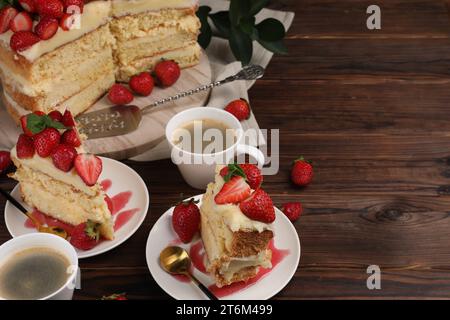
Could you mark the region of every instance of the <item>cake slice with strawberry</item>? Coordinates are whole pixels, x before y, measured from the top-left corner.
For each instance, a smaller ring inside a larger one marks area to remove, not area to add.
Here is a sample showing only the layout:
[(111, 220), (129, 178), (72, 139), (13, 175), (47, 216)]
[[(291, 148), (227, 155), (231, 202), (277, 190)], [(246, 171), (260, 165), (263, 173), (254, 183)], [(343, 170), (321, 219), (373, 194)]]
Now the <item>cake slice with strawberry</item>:
[(208, 260), (208, 271), (213, 277), (218, 287), (241, 281), (246, 281), (257, 275), (259, 268), (271, 268), (271, 258), (272, 254), (268, 244), (274, 235), (271, 224), (275, 221), (275, 213), (272, 201), (269, 195), (261, 189), (262, 177), (260, 170), (256, 166), (249, 164), (232, 164), (227, 166), (220, 166), (216, 168), (215, 182), (209, 184), (203, 197), (200, 209), (201, 217), (201, 234)]
[(26, 204), (51, 217), (70, 225), (77, 226), (84, 224), (94, 224), (99, 231), (100, 235), (107, 239), (114, 239), (113, 221), (106, 200), (106, 196), (98, 181), (100, 175), (102, 171), (102, 162), (100, 158), (85, 151), (83, 144), (83, 137), (79, 135), (73, 118), (68, 110), (62, 115), (58, 110), (47, 115), (41, 112), (31, 113), (21, 118), (22, 127), (24, 133), (19, 136), (16, 146), (11, 150), (11, 158), (17, 168), (16, 172), (9, 176), (19, 181), (21, 196)]

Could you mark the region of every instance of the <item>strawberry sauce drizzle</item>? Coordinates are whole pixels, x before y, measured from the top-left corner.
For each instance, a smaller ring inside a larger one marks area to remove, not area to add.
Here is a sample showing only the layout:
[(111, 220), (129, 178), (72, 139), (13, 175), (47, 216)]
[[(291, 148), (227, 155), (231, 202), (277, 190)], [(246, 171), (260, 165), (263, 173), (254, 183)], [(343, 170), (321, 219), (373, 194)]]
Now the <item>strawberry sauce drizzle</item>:
[[(250, 279), (246, 282), (243, 281), (234, 283), (228, 286), (220, 288), (215, 285), (215, 284), (208, 287), (218, 298), (224, 297), (245, 289), (255, 284), (273, 270), (290, 252), (288, 249), (279, 249), (275, 247), (273, 239), (269, 243), (268, 247), (272, 252), (272, 269), (267, 269), (261, 268), (256, 276)], [(204, 262), (205, 256), (205, 251), (203, 246), (203, 242), (200, 240), (190, 246), (189, 250), (188, 250), (192, 261), (193, 267), (203, 273), (207, 273)], [(181, 282), (190, 282), (189, 277), (174, 275), (174, 278)], [(181, 242), (178, 240), (173, 240), (170, 245), (174, 245)]]
[(289, 254), (289, 250), (276, 248), (272, 239), (269, 244), (269, 247), (272, 251), (272, 269), (267, 269), (261, 268), (256, 276), (250, 279), (246, 282), (243, 281), (234, 283), (230, 285), (220, 288), (214, 284), (208, 287), (217, 297), (224, 297), (232, 294), (247, 288), (251, 286), (257, 282), (265, 276), (283, 260)]
[[(116, 215), (114, 227), (114, 231), (117, 231), (131, 219), (136, 213), (140, 211), (139, 207), (123, 211), (119, 211), (125, 208), (132, 196), (132, 191), (126, 191), (120, 193), (116, 195), (111, 198), (106, 196), (106, 201), (110, 210), (112, 215)], [(43, 225), (59, 227), (63, 229), (70, 235), (75, 227), (59, 220), (51, 217), (41, 212), (36, 209), (33, 210), (32, 215), (39, 223)], [(107, 179), (100, 182), (101, 187), (105, 192), (110, 189), (112, 185), (112, 180)], [(28, 218), (23, 225), (27, 228), (36, 228), (32, 220)]]

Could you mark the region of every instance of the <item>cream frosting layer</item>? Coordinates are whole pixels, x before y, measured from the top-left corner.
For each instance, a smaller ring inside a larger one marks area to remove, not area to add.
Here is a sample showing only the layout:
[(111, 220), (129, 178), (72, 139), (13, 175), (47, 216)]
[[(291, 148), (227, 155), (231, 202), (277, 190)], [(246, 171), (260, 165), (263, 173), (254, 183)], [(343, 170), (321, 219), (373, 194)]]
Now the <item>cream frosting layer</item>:
[(193, 7), (198, 6), (198, 0), (112, 0), (112, 14), (117, 17), (132, 14), (136, 14), (148, 11), (154, 11), (171, 8), (172, 9), (178, 9), (189, 8)]
[(202, 202), (202, 206), (205, 212), (210, 212), (221, 215), (224, 222), (231, 230), (232, 232), (236, 232), (240, 230), (255, 231), (261, 232), (265, 230), (272, 230), (271, 225), (261, 222), (249, 219), (248, 217), (243, 214), (238, 205), (232, 204), (216, 204), (214, 200), (215, 196), (220, 192), (225, 182), (223, 178), (220, 174), (220, 171), (224, 166), (217, 166), (216, 168), (215, 183), (210, 183), (208, 187)]
[[(28, 61), (32, 62), (41, 56), (63, 45), (75, 40), (105, 24), (110, 20), (111, 6), (111, 1), (94, 1), (85, 5), (83, 13), (80, 17), (80, 28), (74, 28), (69, 31), (65, 31), (59, 28), (56, 34), (51, 39), (39, 42), (30, 48), (19, 53), (21, 56), (25, 57)], [(0, 41), (7, 43), (9, 48), (10, 39), (12, 35), (12, 30), (0, 35)]]
[[(91, 187), (87, 186), (83, 181), (78, 175), (74, 169), (68, 172), (64, 172), (56, 168), (53, 163), (50, 157), (46, 158), (42, 158), (36, 154), (31, 158), (23, 159), (19, 159), (17, 156), (16, 146), (11, 151), (11, 157), (15, 163), (18, 163), (31, 169), (45, 174), (56, 180), (61, 181), (85, 193), (90, 196), (96, 196), (101, 190), (98, 185)], [(79, 154), (84, 152), (83, 148), (78, 148)]]

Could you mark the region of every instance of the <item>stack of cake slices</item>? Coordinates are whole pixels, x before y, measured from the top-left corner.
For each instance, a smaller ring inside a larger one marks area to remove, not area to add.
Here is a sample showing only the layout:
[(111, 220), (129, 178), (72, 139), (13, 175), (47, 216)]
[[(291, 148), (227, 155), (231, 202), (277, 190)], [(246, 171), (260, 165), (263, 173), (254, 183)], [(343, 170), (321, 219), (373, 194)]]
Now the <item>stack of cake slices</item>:
[[(78, 25), (74, 24), (68, 31), (61, 27), (48, 39), (38, 39), (37, 43), (20, 50), (13, 50), (11, 46), (12, 29), (0, 34), (0, 76), (3, 86), (3, 100), (9, 112), (18, 123), (21, 116), (33, 111), (70, 110), (74, 116), (84, 111), (91, 106), (106, 93), (115, 81), (127, 81), (130, 77), (143, 71), (150, 71), (159, 60), (164, 59), (176, 60), (182, 68), (195, 65), (199, 62), (201, 50), (196, 41), (201, 24), (195, 14), (198, 4), (196, 0), (170, 0), (160, 1), (138, 0), (111, 0), (107, 1), (85, 1)], [(38, 21), (33, 21), (35, 31)], [(32, 0), (36, 3), (44, 0)]]
[[(216, 169), (215, 182), (209, 184), (203, 197), (200, 209), (201, 217), (201, 235), (208, 260), (207, 268), (219, 288), (235, 282), (246, 281), (257, 275), (259, 268), (271, 268), (271, 261), (272, 253), (268, 245), (274, 235), (271, 224), (275, 218), (273, 210), (273, 205), (268, 195), (264, 193), (268, 200), (266, 208), (261, 208), (270, 218), (267, 222), (254, 220), (248, 217), (241, 209), (240, 203), (247, 201), (252, 202), (252, 195), (256, 194), (256, 190), (252, 190), (239, 176), (236, 183), (232, 180), (226, 182), (221, 171), (224, 167), (219, 165)], [(226, 188), (231, 203), (218, 202), (218, 197)], [(247, 198), (239, 203), (235, 200), (237, 195), (247, 192)]]
[(90, 221), (98, 223), (100, 234), (106, 239), (114, 239), (113, 219), (106, 201), (106, 196), (97, 180), (102, 168), (101, 159), (91, 154), (86, 153), (83, 144), (83, 137), (78, 134), (75, 122), (71, 118), (70, 113), (66, 112), (63, 121), (50, 121), (48, 116), (40, 113), (27, 116), (34, 117), (32, 122), (36, 123), (40, 121), (47, 123), (47, 127), (38, 132), (33, 133), (29, 128), (24, 127), (24, 133), (19, 136), (17, 144), (11, 151), (11, 158), (17, 168), (16, 172), (9, 176), (20, 182), (19, 186), (22, 198), (26, 204), (55, 219), (74, 226)]

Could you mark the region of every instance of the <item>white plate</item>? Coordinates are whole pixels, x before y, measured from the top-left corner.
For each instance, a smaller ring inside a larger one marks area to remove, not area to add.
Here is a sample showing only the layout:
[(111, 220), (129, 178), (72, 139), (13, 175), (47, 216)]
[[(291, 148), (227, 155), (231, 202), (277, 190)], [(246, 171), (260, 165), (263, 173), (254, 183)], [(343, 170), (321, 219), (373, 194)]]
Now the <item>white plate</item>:
[[(110, 241), (104, 240), (94, 248), (87, 251), (77, 250), (79, 259), (86, 258), (98, 255), (108, 251), (118, 246), (124, 242), (134, 234), (143, 222), (147, 213), (149, 205), (149, 196), (147, 188), (144, 182), (138, 174), (132, 169), (118, 161), (112, 159), (101, 157), (103, 164), (103, 171), (98, 181), (102, 181), (108, 179), (113, 183), (107, 193), (111, 197), (122, 192), (131, 191), (132, 195), (128, 203), (121, 211), (137, 208), (139, 209), (125, 225), (115, 232), (115, 239)], [(14, 237), (29, 233), (37, 232), (36, 230), (25, 226), (26, 217), (8, 201), (5, 207), (5, 220), (8, 231)], [(20, 199), (18, 184), (13, 190), (11, 194), (14, 198)], [(23, 204), (25, 208), (30, 209), (26, 204), (19, 200)], [(119, 215), (115, 214), (115, 218)]]
[[(266, 275), (253, 284), (241, 290), (220, 298), (226, 300), (263, 300), (271, 298), (285, 287), (296, 272), (299, 263), (301, 250), (298, 234), (292, 224), (281, 211), (275, 208), (276, 215), (276, 219), (273, 225), (275, 247), (282, 250), (289, 250), (289, 254)], [(146, 256), (147, 262), (150, 272), (155, 280), (162, 289), (174, 298), (180, 300), (198, 300), (207, 298), (193, 283), (181, 281), (164, 271), (159, 264), (159, 255), (162, 250), (178, 238), (176, 234), (173, 230), (171, 220), (174, 207), (172, 207), (162, 215), (151, 230), (147, 241), (146, 250)], [(194, 274), (205, 286), (211, 286), (213, 282), (210, 277), (194, 268)], [(194, 198), (201, 201), (202, 195), (194, 196)], [(188, 249), (191, 244), (183, 245), (176, 244)], [(194, 239), (191, 243), (196, 243), (199, 239)]]

